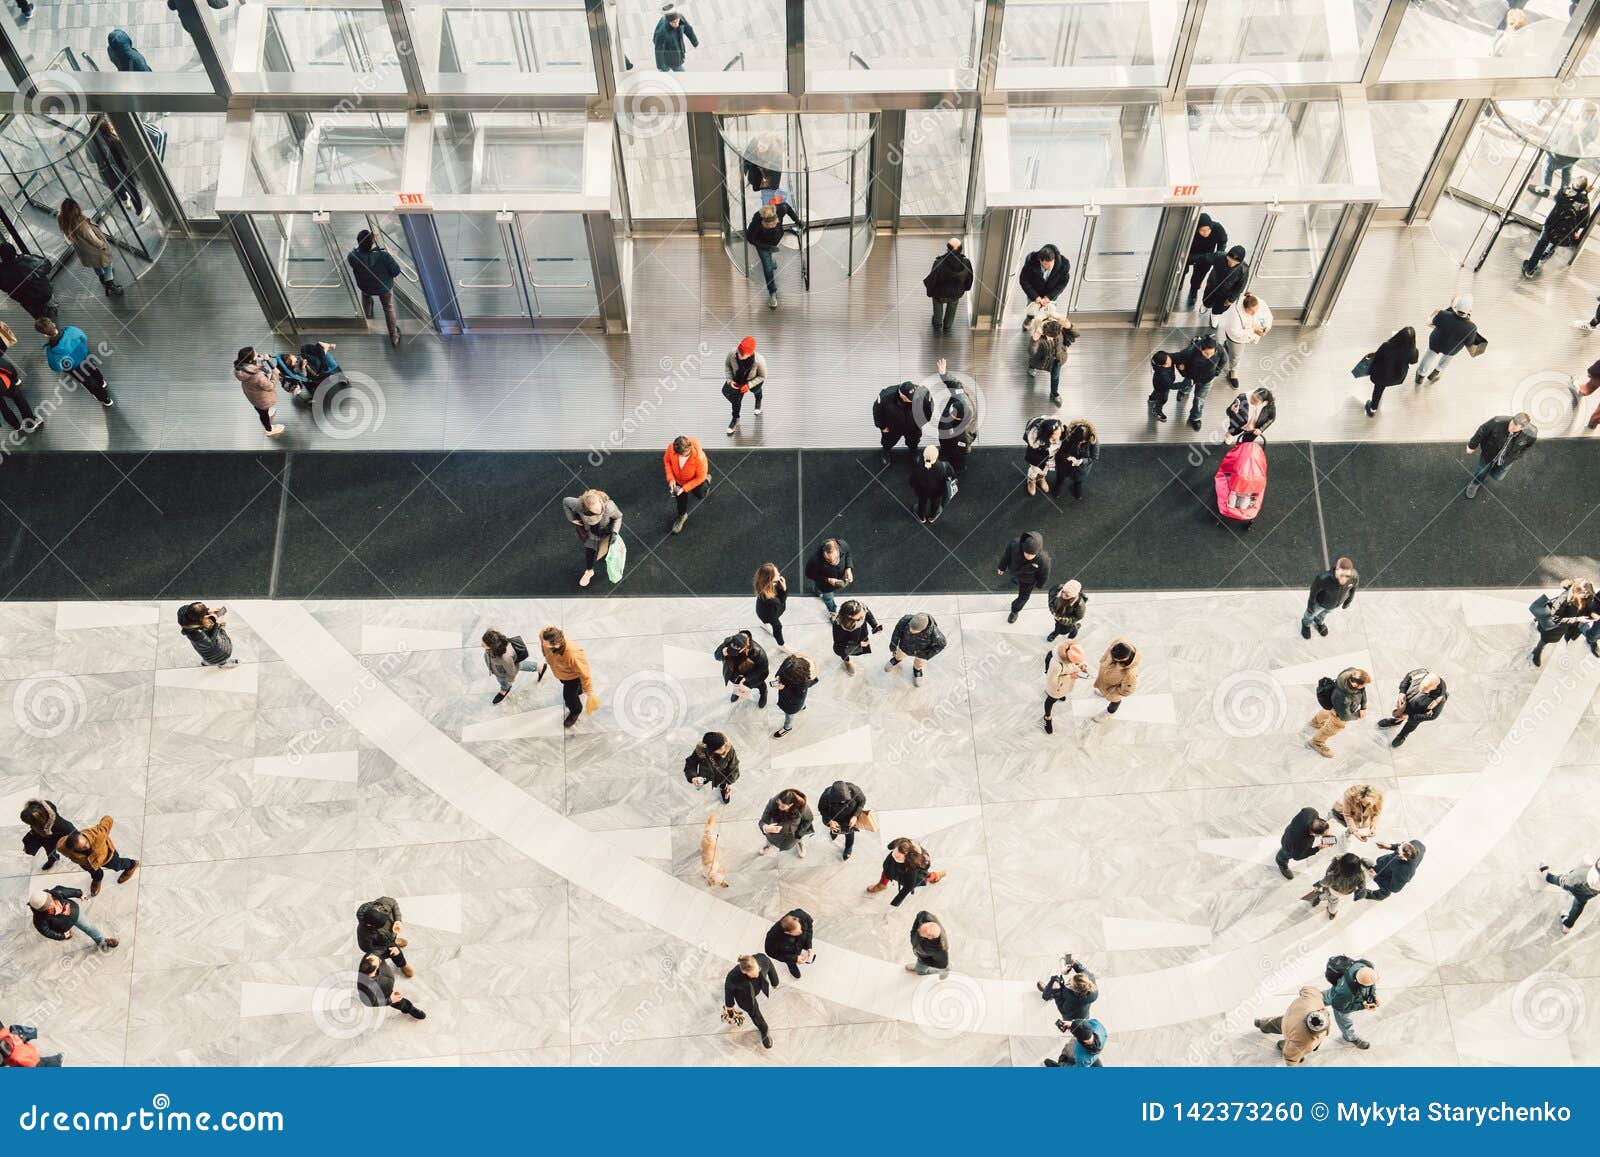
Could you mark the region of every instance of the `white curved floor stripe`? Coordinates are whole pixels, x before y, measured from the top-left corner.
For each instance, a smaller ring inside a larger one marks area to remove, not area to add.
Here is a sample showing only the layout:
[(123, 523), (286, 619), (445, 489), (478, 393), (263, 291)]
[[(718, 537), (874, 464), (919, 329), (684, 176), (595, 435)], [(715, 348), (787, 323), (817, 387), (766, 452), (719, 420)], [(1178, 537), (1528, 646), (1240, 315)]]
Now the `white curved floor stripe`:
[[(1425, 867), (1405, 892), (1380, 904), (1351, 905), (1337, 922), (1308, 919), (1274, 939), (1175, 967), (1106, 979), (1095, 1014), (1121, 1032), (1156, 1027), (1224, 1013), (1249, 1016), (1259, 1004), (1321, 973), (1324, 959), (1333, 952), (1370, 952), (1445, 894), (1509, 832), (1542, 783), (1600, 685), (1600, 663), (1576, 662), (1565, 650), (1547, 665), (1507, 736), (1488, 757), (1478, 783), (1423, 839), (1430, 845)], [(527, 856), (616, 907), (688, 943), (729, 959), (761, 943), (770, 922), (715, 897), (699, 885), (672, 877), (619, 850), (614, 842), (580, 827), (509, 783), (422, 717), (370, 673), (298, 603), (234, 602), (233, 609), (316, 692), (346, 716), (351, 726), (444, 800)], [(906, 974), (902, 965), (819, 942), (819, 959), (797, 986), (831, 1001), (887, 1018), (916, 1022), (918, 1006), (931, 1004), (927, 986)], [(967, 1031), (1009, 1035), (1054, 1035), (1051, 1016), (1030, 983), (962, 977), (962, 986), (974, 994)], [(960, 933), (953, 937), (953, 957), (960, 964)], [(1427, 743), (1426, 728), (1412, 742)]]

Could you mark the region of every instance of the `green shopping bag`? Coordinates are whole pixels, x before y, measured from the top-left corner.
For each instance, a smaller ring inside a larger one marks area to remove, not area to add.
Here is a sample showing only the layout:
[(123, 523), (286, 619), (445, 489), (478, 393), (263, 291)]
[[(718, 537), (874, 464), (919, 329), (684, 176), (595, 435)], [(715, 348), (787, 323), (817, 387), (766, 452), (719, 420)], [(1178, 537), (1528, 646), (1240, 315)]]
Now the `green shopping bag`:
[(605, 556), (605, 563), (607, 578), (613, 584), (620, 582), (623, 578), (627, 557), (625, 543), (618, 534), (614, 536)]

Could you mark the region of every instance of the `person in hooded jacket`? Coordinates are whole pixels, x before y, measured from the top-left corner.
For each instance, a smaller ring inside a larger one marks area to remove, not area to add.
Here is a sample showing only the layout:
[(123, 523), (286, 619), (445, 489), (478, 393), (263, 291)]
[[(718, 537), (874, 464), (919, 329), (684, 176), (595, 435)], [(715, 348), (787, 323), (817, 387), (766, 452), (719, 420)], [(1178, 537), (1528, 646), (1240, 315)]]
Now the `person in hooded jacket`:
[(406, 960), (402, 951), (409, 943), (400, 935), (402, 918), (398, 902), (393, 897), (381, 896), (358, 906), (356, 936), (358, 945), (363, 952), (380, 958), (397, 966), (407, 978), (415, 976), (415, 969)]
[(931, 398), (926, 388), (910, 381), (903, 381), (897, 385), (887, 387), (879, 393), (873, 404), (872, 415), (874, 423), (879, 428), (881, 445), (880, 463), (888, 467), (892, 450), (902, 438), (913, 457), (917, 453), (921, 438), (922, 426), (931, 413)]
[(926, 884), (936, 884), (945, 874), (931, 870), (931, 855), (915, 841), (908, 837), (898, 837), (887, 844), (879, 881), (867, 887), (866, 891), (873, 894), (883, 891), (892, 881), (897, 887), (897, 894), (891, 901), (891, 906), (897, 907), (918, 888)]
[(705, 732), (700, 741), (685, 760), (683, 770), (685, 780), (697, 789), (710, 785), (718, 790), (724, 803), (731, 802), (732, 785), (738, 780), (740, 772), (739, 758), (732, 744), (722, 732)]
[(1228, 243), (1226, 230), (1220, 223), (1207, 214), (1201, 212), (1191, 242), (1185, 267), (1191, 271), (1187, 299), (1187, 308), (1195, 309), (1202, 284), (1211, 269), (1215, 255), (1225, 250)]
[(1200, 302), (1215, 321), (1243, 296), (1250, 274), (1250, 265), (1245, 261), (1246, 251), (1243, 246), (1233, 245), (1225, 253), (1212, 255), (1205, 288)]
[(955, 318), (958, 301), (972, 286), (974, 278), (973, 268), (970, 261), (962, 251), (961, 238), (949, 238), (946, 249), (934, 261), (923, 282), (928, 296), (932, 301), (932, 325), (935, 332), (950, 333)]
[(19, 816), (27, 828), (22, 843), (24, 854), (29, 857), (42, 850), (47, 854), (41, 871), (49, 871), (60, 860), (59, 841), (79, 830), (74, 824), (61, 815), (53, 801), (41, 799), (28, 799)]
[(1551, 872), (1549, 863), (1541, 863), (1538, 868), (1546, 883), (1562, 888), (1572, 896), (1572, 902), (1567, 913), (1560, 918), (1559, 925), (1564, 933), (1570, 932), (1589, 901), (1600, 895), (1600, 858), (1577, 866), (1558, 876)]
[(1054, 468), (1055, 455), (1065, 435), (1065, 424), (1055, 417), (1040, 416), (1030, 420), (1025, 427), (1024, 440), (1027, 494), (1033, 495), (1041, 489), (1046, 493), (1050, 493), (1049, 474)]
[(757, 342), (753, 336), (745, 336), (735, 350), (728, 354), (725, 360), (725, 379), (722, 389), (723, 396), (730, 402), (731, 414), (726, 433), (731, 436), (736, 432), (745, 394), (752, 394), (755, 404), (754, 414), (759, 417), (762, 413), (763, 392), (767, 369), (764, 357), (756, 351)]
[(804, 909), (796, 908), (787, 913), (772, 925), (766, 934), (764, 944), (765, 954), (772, 960), (785, 963), (792, 977), (798, 979), (801, 975), (799, 965), (811, 963), (813, 956), (814, 920)]
[(531, 657), (531, 651), (521, 636), (507, 636), (497, 629), (492, 627), (485, 630), (481, 638), (485, 666), (498, 682), (499, 689), (492, 699), (492, 704), (498, 705), (509, 695), (520, 673), (525, 671), (538, 673), (539, 661)]
[(400, 342), (401, 333), (394, 304), (393, 287), (402, 272), (400, 265), (388, 250), (378, 245), (376, 236), (370, 230), (361, 230), (357, 235), (357, 246), (347, 254), (347, 262), (361, 296), (364, 314), (368, 319), (373, 316), (373, 299), (377, 298), (382, 307), (391, 345), (397, 347)]
[(905, 966), (906, 971), (922, 975), (938, 973), (942, 980), (950, 971), (949, 946), (948, 937), (938, 917), (928, 911), (920, 911), (913, 920), (910, 933), (910, 940), (914, 961)]
[(722, 663), (724, 684), (734, 688), (728, 702), (735, 703), (751, 690), (756, 690), (758, 697), (758, 708), (766, 708), (768, 697), (767, 681), (770, 671), (768, 656), (749, 630), (741, 630), (726, 638), (713, 652), (713, 657)]
[(1043, 727), (1046, 734), (1053, 734), (1052, 710), (1055, 704), (1062, 701), (1069, 696), (1078, 679), (1087, 677), (1089, 673), (1084, 654), (1080, 647), (1070, 639), (1063, 639), (1045, 656), (1045, 689)]
[(1573, 179), (1570, 185), (1557, 193), (1531, 253), (1521, 266), (1522, 277), (1534, 277), (1544, 262), (1562, 245), (1575, 244), (1588, 222), (1591, 212), (1588, 191), (1588, 179), (1581, 175)]
[(53, 372), (61, 374), (80, 386), (106, 408), (113, 408), (116, 402), (108, 393), (106, 380), (98, 364), (98, 358), (91, 355), (88, 336), (77, 326), (58, 327), (56, 322), (47, 317), (41, 317), (35, 323), (35, 330), (45, 338), (44, 347), (47, 363)]
[(1019, 277), (1020, 286), (1028, 298), (1023, 320), (1023, 330), (1029, 329), (1036, 314), (1048, 310), (1066, 289), (1070, 279), (1070, 265), (1054, 244), (1047, 243), (1026, 256)]
[(793, 848), (799, 858), (805, 858), (804, 838), (814, 833), (814, 814), (804, 793), (797, 788), (786, 788), (772, 797), (764, 809), (759, 821), (759, 826), (767, 841), (759, 854), (769, 857)]
[(1192, 389), (1194, 395), (1187, 422), (1191, 429), (1198, 431), (1202, 428), (1202, 416), (1211, 385), (1221, 371), (1223, 360), (1213, 334), (1206, 333), (1197, 336), (1174, 360), (1175, 367), (1180, 376), (1177, 391), (1177, 408), (1181, 411)]
[(854, 656), (872, 653), (869, 634), (882, 632), (883, 628), (867, 606), (856, 600), (848, 600), (840, 606), (832, 621), (833, 651), (841, 660), (847, 673), (854, 675), (856, 671), (853, 662)]
[(941, 357), (937, 362), (936, 368), (949, 394), (940, 415), (938, 426), (940, 459), (948, 464), (958, 477), (964, 468), (973, 445), (978, 439), (979, 414), (976, 402), (965, 392), (964, 384), (959, 377), (947, 373), (947, 360)]
[(1377, 843), (1378, 847), (1386, 850), (1386, 854), (1378, 858), (1376, 863), (1364, 861), (1366, 868), (1374, 873), (1372, 882), (1376, 887), (1366, 895), (1367, 899), (1380, 901), (1403, 890), (1414, 876), (1421, 863), (1426, 851), (1425, 845), (1419, 840), (1411, 839), (1398, 844)]
[(915, 501), (916, 515), (920, 523), (931, 525), (937, 521), (947, 501), (949, 483), (954, 479), (955, 473), (951, 465), (940, 460), (940, 452), (937, 446), (923, 447), (920, 461), (913, 467), (910, 477), (910, 483)]
[(1122, 700), (1132, 695), (1137, 690), (1140, 655), (1134, 645), (1120, 638), (1109, 644), (1100, 661), (1094, 685), (1095, 692), (1108, 701), (1107, 714), (1114, 714), (1119, 708)]
[(1152, 354), (1150, 362), (1152, 373), (1152, 390), (1147, 399), (1147, 407), (1151, 417), (1160, 423), (1169, 420), (1164, 408), (1176, 384), (1178, 375), (1175, 356), (1168, 351), (1158, 350)]
[(124, 29), (116, 28), (109, 33), (107, 39), (107, 54), (114, 67), (120, 72), (150, 72), (151, 68), (143, 55), (134, 46), (130, 36)]
[(913, 686), (920, 686), (925, 674), (925, 664), (945, 649), (947, 641), (933, 616), (922, 612), (905, 614), (898, 622), (891, 638), (892, 655), (885, 667), (890, 672), (908, 656), (913, 660)]
[(1100, 445), (1095, 427), (1088, 419), (1080, 418), (1069, 421), (1064, 429), (1062, 442), (1056, 453), (1056, 472), (1058, 489), (1063, 482), (1069, 482), (1071, 493), (1076, 501), (1083, 498), (1083, 486), (1100, 455)]
[(1450, 361), (1478, 335), (1477, 327), (1471, 316), (1473, 301), (1471, 294), (1461, 293), (1452, 297), (1449, 306), (1436, 312), (1432, 318), (1427, 350), (1422, 355), (1415, 374), (1415, 383), (1437, 381)]
[(997, 574), (1006, 577), (1018, 586), (1018, 594), (1010, 605), (1008, 623), (1015, 622), (1035, 588), (1047, 584), (1051, 559), (1045, 548), (1042, 532), (1031, 530), (1023, 532), (1008, 543), (997, 564)]
[(831, 842), (843, 835), (844, 841), (842, 859), (847, 861), (853, 853), (856, 832), (866, 805), (866, 797), (863, 789), (853, 783), (841, 780), (836, 781), (823, 791), (818, 801), (817, 813), (827, 830)]
[(285, 431), (285, 425), (273, 423), (278, 399), (277, 388), (280, 381), (279, 372), (269, 357), (258, 355), (254, 347), (246, 345), (239, 350), (233, 366), (234, 377), (240, 382), (242, 392), (256, 412), (267, 437), (277, 437)]
[(416, 1020), (426, 1019), (426, 1013), (396, 989), (394, 973), (387, 960), (371, 954), (363, 955), (359, 964), (356, 982), (357, 998), (363, 1006), (376, 1008), (389, 1007)]
[(673, 3), (665, 3), (662, 8), (662, 13), (653, 31), (652, 40), (655, 61), (658, 71), (684, 72), (687, 52), (685, 41), (698, 49), (699, 43), (694, 28)]
[(1385, 390), (1404, 381), (1411, 365), (1417, 364), (1419, 357), (1415, 328), (1405, 325), (1366, 357), (1369, 363), (1367, 378), (1372, 382), (1372, 393), (1364, 408), (1368, 417), (1375, 417)]
[(9, 242), (0, 242), (0, 289), (35, 320), (41, 317), (58, 318), (59, 310), (53, 299), (53, 288), (50, 280), (52, 268), (48, 260), (35, 253), (21, 253)]
[(760, 1009), (759, 997), (770, 995), (772, 988), (779, 985), (778, 974), (770, 958), (763, 953), (739, 956), (736, 965), (725, 975), (723, 993), (723, 1019), (731, 1022), (737, 1008), (750, 1017), (752, 1024), (759, 1032), (763, 1046), (769, 1049), (773, 1047), (768, 1025)]
[(1064, 583), (1052, 594), (1050, 608), (1054, 622), (1051, 633), (1046, 636), (1045, 642), (1052, 642), (1059, 636), (1065, 636), (1070, 639), (1076, 638), (1086, 612), (1087, 597), (1079, 580), (1073, 579)]
[(205, 666), (217, 667), (236, 666), (239, 661), (233, 657), (232, 640), (226, 629), (226, 607), (211, 608), (202, 602), (198, 601), (183, 605), (177, 613), (181, 631)]

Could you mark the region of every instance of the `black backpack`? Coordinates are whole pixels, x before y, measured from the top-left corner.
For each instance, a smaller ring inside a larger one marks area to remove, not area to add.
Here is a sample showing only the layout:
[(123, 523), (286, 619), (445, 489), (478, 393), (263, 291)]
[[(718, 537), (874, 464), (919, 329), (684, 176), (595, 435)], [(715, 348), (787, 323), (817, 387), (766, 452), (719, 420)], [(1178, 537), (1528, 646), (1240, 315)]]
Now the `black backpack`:
[(1323, 675), (1318, 681), (1315, 691), (1316, 700), (1321, 708), (1331, 710), (1333, 706), (1333, 694), (1336, 687), (1336, 681), (1332, 678)]
[(530, 654), (529, 650), (523, 639), (519, 636), (514, 636), (507, 639), (514, 653), (516, 660), (519, 665), (528, 659)]
[(1337, 954), (1329, 957), (1325, 966), (1325, 978), (1330, 985), (1335, 985), (1355, 967), (1372, 967), (1371, 962), (1360, 958), (1352, 958), (1345, 955)]

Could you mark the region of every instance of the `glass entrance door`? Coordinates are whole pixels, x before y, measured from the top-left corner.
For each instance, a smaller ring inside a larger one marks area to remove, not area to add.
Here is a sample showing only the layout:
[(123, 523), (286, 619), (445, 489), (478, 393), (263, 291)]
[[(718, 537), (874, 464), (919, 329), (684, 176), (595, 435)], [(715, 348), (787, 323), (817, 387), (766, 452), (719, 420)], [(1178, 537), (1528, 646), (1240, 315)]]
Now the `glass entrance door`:
[(1048, 243), (1055, 245), (1070, 264), (1071, 277), (1067, 290), (1056, 303), (1059, 311), (1074, 319), (1133, 320), (1152, 258), (1151, 243), (1161, 219), (1160, 206), (1095, 206), (1087, 208), (1023, 210), (1016, 215), (1006, 311), (1019, 325), (1028, 303), (1016, 281), (1028, 255)]
[(559, 320), (581, 322), (598, 316), (598, 300), (582, 217), (578, 213), (477, 214), (435, 214), (434, 221), (464, 324), (470, 329), (531, 329), (536, 322)]
[[(1291, 320), (1303, 310), (1346, 206), (1338, 204), (1300, 204), (1258, 205), (1204, 205), (1201, 210), (1226, 230), (1228, 247), (1243, 246), (1250, 266), (1249, 290), (1261, 298), (1276, 316)], [(1189, 311), (1186, 306), (1191, 270), (1180, 266), (1168, 299), (1169, 313), (1180, 322)]]

